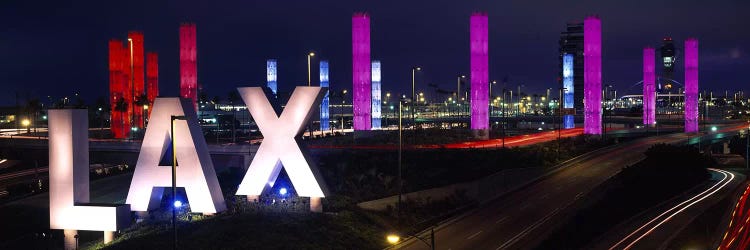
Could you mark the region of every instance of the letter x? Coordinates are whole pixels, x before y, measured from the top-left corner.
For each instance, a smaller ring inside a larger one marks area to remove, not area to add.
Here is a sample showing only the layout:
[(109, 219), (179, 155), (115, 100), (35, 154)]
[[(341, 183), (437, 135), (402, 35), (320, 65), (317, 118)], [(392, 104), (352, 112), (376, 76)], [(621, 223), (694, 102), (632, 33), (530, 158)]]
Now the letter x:
[(237, 191), (236, 195), (260, 195), (266, 185), (275, 181), (283, 165), (299, 196), (308, 197), (325, 197), (318, 180), (303, 155), (294, 137), (302, 132), (305, 125), (314, 110), (313, 108), (318, 106), (325, 92), (321, 87), (296, 87), (281, 115), (277, 116), (263, 91), (260, 87), (245, 87), (237, 89), (264, 138)]

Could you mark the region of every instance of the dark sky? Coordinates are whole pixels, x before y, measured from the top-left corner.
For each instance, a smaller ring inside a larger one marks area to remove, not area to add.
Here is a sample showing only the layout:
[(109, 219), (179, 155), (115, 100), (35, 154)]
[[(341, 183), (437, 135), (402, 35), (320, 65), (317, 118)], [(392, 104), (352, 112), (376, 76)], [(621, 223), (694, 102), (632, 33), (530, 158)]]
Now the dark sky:
[[(285, 91), (306, 82), (306, 53), (311, 50), (331, 63), (331, 84), (334, 89), (351, 89), (351, 14), (356, 11), (367, 11), (371, 14), (372, 32), (372, 56), (383, 63), (383, 89), (402, 93), (410, 89), (410, 70), (413, 65), (423, 66), (422, 89), (426, 89), (426, 83), (435, 83), (446, 89), (455, 89), (456, 75), (469, 73), (469, 15), (475, 10), (488, 11), (490, 30), (490, 79), (500, 80), (508, 76), (510, 86), (525, 85), (524, 92), (541, 92), (556, 85), (558, 70), (558, 38), (567, 21), (583, 19), (587, 14), (598, 14), (603, 20), (603, 82), (614, 85), (621, 93), (641, 91), (630, 87), (641, 79), (642, 47), (648, 45), (658, 47), (663, 36), (672, 36), (680, 48), (685, 37), (697, 37), (700, 42), (700, 88), (716, 91), (750, 89), (748, 79), (750, 44), (750, 1), (736, 0), (696, 1), (692, 0), (670, 1), (641, 0), (621, 1), (432, 1), (383, 0), (371, 1), (285, 0), (267, 1), (104, 1), (98, 0), (68, 1), (36, 1), (4, 0), (0, 3), (0, 81), (4, 91), (0, 92), (0, 105), (13, 105), (16, 91), (22, 95), (59, 97), (79, 92), (89, 101), (108, 94), (108, 40), (112, 38), (126, 39), (128, 30), (144, 31), (146, 50), (160, 53), (160, 89), (163, 96), (178, 94), (178, 25), (184, 21), (196, 22), (198, 38), (198, 79), (210, 96), (224, 96), (235, 87), (265, 85), (265, 61), (269, 58), (279, 59), (279, 87)], [(683, 79), (680, 61), (675, 77), (679, 82)]]

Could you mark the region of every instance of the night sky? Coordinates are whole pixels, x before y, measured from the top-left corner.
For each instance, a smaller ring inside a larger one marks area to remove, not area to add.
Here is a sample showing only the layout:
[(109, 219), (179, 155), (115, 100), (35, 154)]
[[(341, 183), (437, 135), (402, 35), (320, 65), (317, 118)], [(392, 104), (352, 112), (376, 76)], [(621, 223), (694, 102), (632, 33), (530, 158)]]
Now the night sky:
[[(79, 92), (89, 102), (108, 95), (108, 39), (115, 38), (126, 40), (129, 29), (144, 31), (146, 51), (159, 52), (161, 96), (175, 96), (179, 86), (178, 27), (182, 21), (196, 22), (198, 45), (198, 80), (210, 97), (218, 95), (225, 99), (228, 92), (239, 86), (257, 86), (265, 83), (265, 60), (271, 58), (279, 59), (279, 83), (281, 91), (290, 91), (292, 86), (306, 84), (306, 52), (316, 51), (316, 59), (328, 59), (331, 65), (331, 84), (333, 89), (351, 89), (351, 16), (354, 11), (368, 11), (371, 16), (372, 57), (383, 62), (383, 91), (406, 92), (410, 89), (411, 67), (415, 65), (423, 67), (418, 89), (427, 89), (426, 83), (434, 83), (454, 91), (457, 75), (469, 73), (469, 15), (475, 10), (488, 11), (490, 34), (490, 79), (501, 81), (507, 76), (509, 89), (524, 83), (523, 92), (542, 93), (544, 89), (557, 87), (558, 63), (558, 38), (567, 21), (582, 20), (586, 15), (597, 14), (603, 19), (603, 83), (613, 85), (622, 93), (639, 93), (640, 87), (631, 87), (642, 78), (642, 47), (648, 45), (658, 48), (664, 36), (672, 36), (679, 48), (686, 37), (697, 37), (700, 42), (700, 88), (716, 91), (750, 89), (748, 79), (750, 44), (750, 1), (719, 0), (715, 1), (664, 1), (644, 0), (622, 1), (529, 1), (415, 1), (393, 0), (365, 1), (290, 0), (270, 1), (104, 1), (98, 0), (68, 1), (28, 1), (2, 0), (0, 4), (0, 80), (4, 91), (0, 92), (0, 105), (13, 105), (16, 91), (19, 95), (57, 98)], [(682, 60), (675, 71), (675, 80), (683, 81)]]

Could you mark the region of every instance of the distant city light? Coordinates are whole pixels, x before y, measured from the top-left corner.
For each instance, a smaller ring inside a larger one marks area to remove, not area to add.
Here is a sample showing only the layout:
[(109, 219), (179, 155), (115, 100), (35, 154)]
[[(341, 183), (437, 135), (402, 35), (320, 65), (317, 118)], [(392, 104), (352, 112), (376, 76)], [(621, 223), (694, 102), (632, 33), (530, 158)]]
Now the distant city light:
[(716, 132), (717, 131), (717, 127), (716, 126), (712, 126), (711, 129), (712, 132)]
[(22, 125), (25, 126), (25, 127), (30, 125), (30, 121), (28, 119), (24, 119), (23, 121), (22, 119)]

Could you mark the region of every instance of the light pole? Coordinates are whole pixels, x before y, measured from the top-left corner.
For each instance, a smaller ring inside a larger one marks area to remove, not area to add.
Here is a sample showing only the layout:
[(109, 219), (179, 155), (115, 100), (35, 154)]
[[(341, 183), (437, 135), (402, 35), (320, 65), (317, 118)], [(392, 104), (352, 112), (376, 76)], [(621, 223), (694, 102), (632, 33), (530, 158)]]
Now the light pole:
[[(311, 57), (312, 57), (316, 54), (313, 52), (309, 52), (307, 55), (307, 73), (308, 73), (307, 77), (308, 83), (308, 87), (312, 86), (311, 85)], [(313, 134), (312, 127), (310, 124), (312, 124), (312, 120), (308, 123), (309, 137), (311, 139), (313, 138)]]
[[(132, 38), (128, 38), (130, 53), (130, 79), (131, 97), (131, 101), (130, 99), (131, 105), (131, 110), (130, 123), (132, 128), (135, 119), (134, 114), (135, 116), (135, 107), (134, 102), (135, 104), (134, 76), (134, 72), (133, 51), (133, 42)], [(131, 140), (133, 140), (135, 136), (135, 130), (131, 128)]]
[(461, 75), (457, 77), (457, 87), (456, 96), (456, 100), (460, 100), (460, 90), (461, 80), (466, 78), (466, 76), (465, 75)]
[(506, 127), (507, 119), (507, 114), (506, 116), (507, 110), (506, 108), (507, 104), (506, 94), (506, 90), (507, 89), (503, 88), (503, 99), (501, 104), (502, 104), (503, 121), (502, 128), (502, 147), (505, 148)]
[(563, 122), (563, 105), (560, 105), (564, 103), (564, 97), (563, 92), (568, 89), (566, 88), (560, 88), (559, 91), (558, 111), (559, 109), (558, 116), (559, 116), (558, 121), (558, 128), (557, 149), (557, 157), (559, 162), (560, 156), (560, 147), (561, 133), (561, 129)]
[(397, 216), (400, 222), (401, 211), (402, 199), (402, 157), (403, 141), (403, 137), (402, 112), (403, 104), (409, 100), (407, 99), (400, 99), (399, 102), (399, 132), (398, 155), (398, 172), (397, 176), (398, 182), (398, 191)]
[[(416, 100), (415, 97), (415, 72), (417, 71), (421, 71), (421, 67), (413, 67), (412, 70), (412, 91), (411, 100)], [(411, 111), (412, 125), (414, 130), (416, 130), (416, 122), (414, 114), (414, 108), (415, 110), (414, 103), (416, 103), (412, 101), (411, 106)]]
[(176, 116), (172, 115), (171, 117), (170, 132), (172, 152), (172, 213), (172, 219), (173, 241), (173, 249), (177, 249), (177, 243), (176, 220), (176, 206), (177, 202), (176, 195), (176, 169), (177, 165), (176, 158), (176, 150), (174, 128), (174, 124), (175, 120), (186, 120), (186, 116)]
[[(494, 80), (490, 82), (489, 87), (489, 99), (492, 100), (493, 98), (492, 89), (492, 85), (493, 85), (497, 83), (498, 82)], [(490, 105), (490, 113), (489, 117), (492, 117), (492, 112), (494, 111), (494, 107), (491, 103)]]

